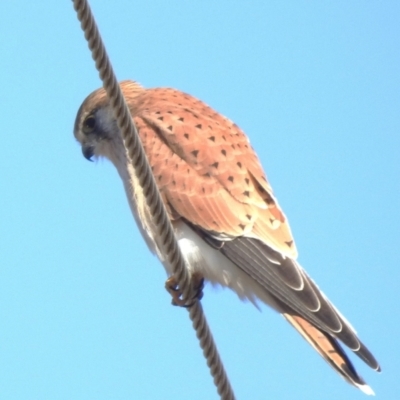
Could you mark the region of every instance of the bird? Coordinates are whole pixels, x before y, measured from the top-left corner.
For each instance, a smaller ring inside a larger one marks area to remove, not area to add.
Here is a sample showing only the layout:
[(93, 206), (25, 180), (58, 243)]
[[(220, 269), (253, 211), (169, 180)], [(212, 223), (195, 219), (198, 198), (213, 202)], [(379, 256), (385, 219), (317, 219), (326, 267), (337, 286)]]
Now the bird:
[[(246, 134), (233, 122), (197, 98), (173, 88), (145, 88), (135, 81), (127, 80), (119, 83), (138, 133), (171, 222), (189, 274), (201, 277), (212, 284), (230, 288), (243, 300), (248, 300), (256, 305), (259, 301), (271, 307), (285, 318), (342, 378), (368, 395), (374, 395), (373, 391), (356, 370), (342, 346), (343, 344), (373, 369), (379, 372), (381, 368), (373, 355), (361, 341), (353, 327), (319, 288), (297, 261), (297, 250), (287, 218), (279, 205), (256, 154)], [(83, 102), (77, 113), (74, 126), (74, 136), (80, 144), (84, 157), (89, 160), (106, 158), (115, 166), (122, 180), (132, 213), (149, 249), (159, 257), (168, 274), (172, 274), (171, 268), (165, 261), (159, 248), (151, 217), (115, 119), (105, 90), (101, 88), (91, 93)]]

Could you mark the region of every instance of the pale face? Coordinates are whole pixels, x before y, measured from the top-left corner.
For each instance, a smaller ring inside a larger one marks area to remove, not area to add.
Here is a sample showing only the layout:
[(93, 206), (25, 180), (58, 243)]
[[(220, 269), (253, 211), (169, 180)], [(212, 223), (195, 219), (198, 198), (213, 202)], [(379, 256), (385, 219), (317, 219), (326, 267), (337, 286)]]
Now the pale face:
[[(75, 120), (74, 129), (74, 135), (82, 147), (82, 152), (85, 158), (89, 160), (99, 157), (106, 157), (114, 163), (121, 159), (121, 155), (125, 155), (123, 143), (105, 91), (101, 88), (90, 94), (84, 101), (79, 109)], [(143, 90), (137, 83), (130, 81), (123, 81), (120, 85), (128, 104)]]

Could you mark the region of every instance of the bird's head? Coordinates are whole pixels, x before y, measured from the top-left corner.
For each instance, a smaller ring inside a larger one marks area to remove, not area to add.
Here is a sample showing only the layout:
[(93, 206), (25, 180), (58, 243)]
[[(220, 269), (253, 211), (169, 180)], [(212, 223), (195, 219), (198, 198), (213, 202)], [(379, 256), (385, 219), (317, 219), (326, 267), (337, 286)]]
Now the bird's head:
[[(74, 136), (81, 145), (83, 154), (85, 158), (91, 161), (95, 158), (103, 156), (114, 162), (123, 154), (123, 142), (109, 103), (109, 100), (104, 89), (100, 88), (89, 95), (84, 101), (79, 109), (75, 120), (74, 129)], [(122, 81), (120, 86), (128, 105), (133, 113), (134, 99), (144, 90), (140, 85), (132, 81)]]

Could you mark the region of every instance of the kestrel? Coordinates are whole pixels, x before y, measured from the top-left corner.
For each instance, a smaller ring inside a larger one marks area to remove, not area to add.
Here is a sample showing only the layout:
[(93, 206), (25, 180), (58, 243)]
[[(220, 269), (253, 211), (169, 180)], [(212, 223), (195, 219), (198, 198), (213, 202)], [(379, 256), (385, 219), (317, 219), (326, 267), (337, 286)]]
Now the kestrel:
[[(378, 362), (358, 337), (354, 329), (321, 291), (296, 260), (297, 252), (288, 222), (275, 197), (257, 156), (244, 132), (235, 124), (196, 98), (174, 89), (166, 88), (145, 89), (134, 81), (123, 81), (121, 87), (136, 126), (190, 273), (200, 274), (206, 281), (231, 288), (242, 299), (247, 299), (254, 303), (260, 300), (279, 312), (345, 380), (368, 394), (374, 393), (357, 372), (339, 343), (343, 343), (374, 370), (381, 371)], [(150, 249), (164, 261), (155, 236), (152, 221), (104, 90), (100, 88), (88, 96), (79, 109), (75, 122), (74, 133), (86, 158), (105, 157), (115, 165), (123, 182), (132, 212), (140, 230)], [(164, 262), (168, 273), (172, 273)]]

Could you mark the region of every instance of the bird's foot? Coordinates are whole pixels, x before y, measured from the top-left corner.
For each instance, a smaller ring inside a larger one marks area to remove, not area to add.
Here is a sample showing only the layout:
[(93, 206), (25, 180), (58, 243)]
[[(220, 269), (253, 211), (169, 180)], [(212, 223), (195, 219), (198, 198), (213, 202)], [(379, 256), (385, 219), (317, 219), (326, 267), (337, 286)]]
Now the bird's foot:
[(191, 277), (191, 284), (192, 288), (191, 293), (191, 297), (187, 300), (183, 299), (183, 295), (182, 291), (179, 287), (177, 280), (174, 276), (168, 278), (165, 283), (165, 287), (172, 297), (172, 305), (189, 308), (193, 306), (197, 302), (195, 301), (201, 300), (203, 296), (204, 280), (203, 276), (200, 273), (194, 272)]

